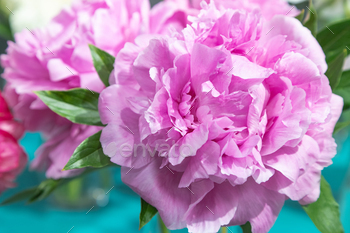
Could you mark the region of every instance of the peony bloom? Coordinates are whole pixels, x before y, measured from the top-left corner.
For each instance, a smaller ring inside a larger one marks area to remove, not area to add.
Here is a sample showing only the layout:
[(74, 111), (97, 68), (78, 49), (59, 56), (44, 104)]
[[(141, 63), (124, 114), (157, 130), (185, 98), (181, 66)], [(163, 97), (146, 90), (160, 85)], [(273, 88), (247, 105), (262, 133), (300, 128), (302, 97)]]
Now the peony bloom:
[(336, 152), (336, 145), (331, 135), (341, 112), (343, 103), (342, 98), (333, 94), (327, 78), (324, 74), (327, 68), (323, 51), (309, 30), (296, 19), (282, 15), (275, 16), (269, 21), (262, 19), (259, 12), (230, 9), (218, 9), (213, 4), (202, 4), (204, 8), (181, 33), (175, 33), (172, 37), (162, 36), (154, 37), (147, 41), (137, 38), (135, 44), (127, 43), (116, 57), (114, 76), (109, 81), (114, 84), (103, 91), (100, 96), (99, 109), (102, 121), (107, 126), (102, 130), (101, 141), (105, 155), (111, 156), (111, 161), (122, 166), (122, 180), (145, 200), (157, 208), (168, 229), (178, 229), (186, 227), (193, 233), (217, 232), (221, 226), (240, 225), (250, 222), (254, 233), (266, 233), (272, 227), (286, 199), (291, 199), (304, 204), (316, 201), (319, 195), (321, 170), (332, 163), (332, 159)]
[(43, 132), (48, 140), (38, 152), (38, 156), (34, 162), (32, 167), (47, 169), (47, 177), (54, 178), (73, 176), (81, 171), (61, 171), (78, 145), (86, 138), (99, 131), (100, 127), (76, 125), (52, 112), (33, 92), (39, 90), (66, 90), (80, 87), (99, 92), (103, 90), (104, 86), (94, 68), (88, 44), (92, 44), (112, 54), (116, 55), (126, 42), (133, 42), (136, 36), (146, 33), (166, 33), (174, 28), (180, 30), (185, 27), (187, 20), (187, 13), (181, 13), (185, 10), (185, 5), (177, 4), (171, 1), (164, 2), (150, 12), (148, 0), (82, 0), (73, 2), (72, 7), (64, 10), (44, 28), (30, 31), (25, 30), (15, 35), (16, 43), (10, 42), (6, 54), (1, 57), (2, 64), (5, 69), (3, 76), (7, 81), (6, 94), (8, 101), (13, 108), (16, 117), (24, 122), (26, 130)]
[[(235, 9), (243, 9), (247, 11), (260, 10), (263, 17), (270, 20), (273, 16), (281, 14), (281, 15), (296, 16), (300, 13), (294, 6), (290, 6), (287, 1), (283, 0), (228, 0), (230, 1), (224, 0), (212, 0), (218, 8), (223, 10), (228, 8)], [(192, 7), (197, 8), (195, 9), (200, 9), (200, 3), (203, 1), (210, 2), (210, 0), (192, 0)]]
[(15, 186), (14, 181), (19, 173), (22, 171), (26, 164), (27, 158), (24, 152), (17, 142), (18, 139), (23, 135), (24, 129), (22, 125), (15, 121), (13, 119), (12, 115), (9, 110), (7, 105), (0, 92), (0, 193), (7, 189)]

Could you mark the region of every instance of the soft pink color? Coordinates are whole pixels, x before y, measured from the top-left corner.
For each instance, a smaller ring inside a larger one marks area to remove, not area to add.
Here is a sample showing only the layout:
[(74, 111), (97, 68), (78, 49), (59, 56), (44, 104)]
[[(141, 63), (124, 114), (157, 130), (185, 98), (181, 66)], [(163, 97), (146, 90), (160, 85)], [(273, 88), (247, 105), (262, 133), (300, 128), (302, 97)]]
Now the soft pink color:
[(73, 2), (72, 7), (64, 10), (45, 28), (30, 31), (26, 30), (15, 35), (15, 42), (10, 42), (6, 55), (1, 56), (1, 61), (5, 70), (3, 77), (7, 80), (6, 93), (7, 100), (13, 108), (15, 116), (23, 121), (27, 130), (43, 132), (48, 141), (37, 152), (37, 157), (32, 166), (36, 169), (41, 168), (47, 170), (47, 177), (54, 178), (73, 176), (82, 171), (61, 171), (65, 164), (73, 153), (76, 147), (86, 138), (99, 131), (99, 127), (75, 125), (51, 111), (33, 92), (37, 90), (66, 90), (74, 88), (86, 88), (98, 92), (102, 91), (104, 87), (94, 68), (88, 44), (92, 44), (112, 54), (116, 55), (126, 42), (133, 42), (136, 36), (146, 33), (153, 34), (164, 33), (171, 33), (182, 30), (186, 26), (188, 8), (187, 4), (178, 4), (172, 1), (165, 1), (156, 6), (151, 11), (148, 0), (82, 0)]
[(4, 99), (0, 92), (0, 193), (7, 189), (15, 186), (14, 182), (17, 176), (21, 173), (27, 162), (27, 158), (24, 152), (18, 143), (18, 139), (22, 136), (24, 131), (24, 127), (19, 123), (14, 120), (12, 115), (9, 110), (7, 104)]
[[(218, 8), (223, 10), (228, 8), (235, 9), (243, 9), (249, 11), (260, 10), (263, 17), (267, 19), (271, 19), (274, 15), (285, 15), (293, 17), (299, 15), (299, 10), (294, 6), (289, 5), (287, 1), (283, 0), (212, 0)], [(192, 7), (197, 9), (201, 9), (200, 5), (203, 0), (192, 0)], [(205, 0), (208, 4), (211, 0)]]
[(250, 11), (216, 8), (215, 4), (204, 4), (199, 16), (191, 18), (192, 23), (181, 32), (171, 37), (163, 36), (152, 38), (138, 37), (135, 44), (127, 43), (117, 56), (114, 75), (110, 81), (114, 84), (103, 91), (100, 96), (99, 109), (102, 121), (106, 126), (102, 132), (101, 141), (105, 154), (111, 157), (111, 161), (122, 166), (122, 180), (149, 203), (157, 208), (167, 227), (172, 230), (186, 227), (193, 233), (217, 232), (223, 226), (251, 223), (253, 233), (266, 233), (273, 225), (286, 199), (290, 198), (303, 204), (314, 202), (319, 196), (321, 170), (332, 163), (332, 159), (336, 152), (336, 145), (331, 135), (342, 110), (342, 98), (333, 94), (327, 78), (324, 74), (327, 68), (324, 53), (314, 37), (297, 19), (282, 15), (275, 16), (270, 20), (263, 19), (257, 10)]

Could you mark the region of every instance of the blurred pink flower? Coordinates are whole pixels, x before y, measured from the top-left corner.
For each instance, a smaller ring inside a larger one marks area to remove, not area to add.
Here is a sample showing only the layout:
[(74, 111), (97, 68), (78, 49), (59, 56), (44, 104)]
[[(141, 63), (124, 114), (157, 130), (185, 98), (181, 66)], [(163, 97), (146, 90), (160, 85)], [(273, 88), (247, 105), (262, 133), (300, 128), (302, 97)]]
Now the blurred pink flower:
[(80, 87), (100, 92), (104, 87), (94, 68), (88, 44), (92, 44), (112, 54), (116, 55), (126, 42), (133, 42), (136, 36), (146, 33), (152, 34), (163, 33), (172, 33), (171, 29), (180, 30), (185, 27), (187, 20), (187, 13), (181, 13), (187, 10), (187, 4), (177, 4), (172, 1), (165, 1), (155, 7), (150, 11), (149, 0), (96, 0), (90, 1), (82, 0), (73, 2), (72, 7), (64, 10), (44, 28), (30, 31), (26, 30), (15, 35), (16, 42), (10, 42), (6, 55), (1, 56), (1, 61), (5, 70), (3, 77), (7, 80), (6, 93), (9, 104), (13, 107), (15, 116), (23, 121), (26, 129), (32, 131), (42, 131), (48, 140), (37, 153), (37, 157), (33, 164), (34, 168), (47, 169), (47, 177), (54, 178), (73, 176), (82, 171), (61, 171), (78, 145), (86, 138), (99, 131), (99, 127), (75, 125), (51, 111), (33, 92), (37, 90), (66, 90)]
[(0, 93), (0, 193), (7, 189), (15, 186), (14, 182), (18, 174), (21, 173), (27, 162), (27, 158), (23, 150), (19, 145), (17, 141), (23, 134), (24, 130), (23, 126), (14, 120), (8, 108), (7, 104)]
[(172, 230), (186, 227), (193, 233), (216, 232), (224, 225), (241, 225), (250, 222), (254, 233), (266, 233), (272, 227), (286, 199), (290, 198), (303, 204), (314, 202), (319, 196), (321, 170), (332, 163), (332, 159), (336, 152), (336, 145), (331, 135), (342, 110), (342, 98), (333, 94), (327, 78), (324, 74), (327, 68), (323, 51), (309, 30), (296, 19), (282, 15), (275, 16), (269, 21), (261, 18), (259, 12), (216, 8), (214, 4), (204, 5), (198, 17), (191, 18), (193, 24), (172, 37), (159, 37), (151, 39), (137, 38), (135, 44), (127, 43), (116, 57), (114, 76), (110, 80), (114, 84), (103, 91), (100, 96), (99, 109), (102, 121), (107, 126), (102, 130), (101, 141), (105, 154), (111, 157), (111, 161), (122, 166), (122, 180), (149, 203), (157, 208), (167, 227)]

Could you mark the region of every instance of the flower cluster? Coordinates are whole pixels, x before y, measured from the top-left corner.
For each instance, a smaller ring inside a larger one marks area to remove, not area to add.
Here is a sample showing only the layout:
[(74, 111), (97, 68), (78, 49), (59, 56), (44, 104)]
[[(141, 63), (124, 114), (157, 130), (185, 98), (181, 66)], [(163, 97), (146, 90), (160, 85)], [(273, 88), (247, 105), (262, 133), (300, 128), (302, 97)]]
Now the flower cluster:
[[(42, 29), (21, 31), (15, 35), (15, 42), (10, 42), (6, 55), (1, 56), (1, 62), (5, 70), (3, 77), (8, 81), (5, 90), (7, 100), (14, 111), (15, 118), (22, 120), (26, 130), (43, 132), (47, 140), (38, 151), (32, 167), (45, 170), (47, 177), (55, 179), (79, 175), (83, 169), (62, 171), (75, 150), (85, 139), (102, 130), (99, 146), (112, 162), (121, 166), (122, 180), (147, 202), (157, 208), (166, 226), (170, 229), (188, 228), (193, 233), (217, 232), (221, 226), (251, 224), (253, 233), (266, 233), (272, 227), (286, 199), (297, 201), (304, 205), (315, 201), (319, 198), (321, 170), (332, 163), (337, 148), (331, 134), (344, 106), (342, 98), (333, 94), (325, 73), (327, 68), (323, 51), (311, 32), (295, 18), (299, 11), (282, 0), (192, 0), (166, 0), (150, 8), (148, 0), (76, 0)], [(103, 127), (75, 124), (53, 112), (37, 96), (34, 91), (52, 90), (65, 91), (75, 88), (82, 88), (100, 93), (98, 108)], [(0, 143), (7, 143), (0, 155), (0, 189), (11, 186), (14, 178), (25, 162), (24, 155), (16, 141), (23, 132), (0, 99)], [(105, 87), (94, 66), (89, 43), (115, 56), (114, 69), (109, 78), (110, 86)]]
[(23, 134), (24, 128), (19, 122), (14, 121), (13, 117), (8, 108), (7, 104), (4, 99), (0, 92), (0, 193), (9, 188), (15, 187), (14, 181), (19, 173), (22, 171), (25, 166), (27, 161), (27, 157), (22, 149), (19, 145), (17, 141)]
[[(336, 153), (336, 146), (332, 134), (335, 124), (339, 117), (343, 106), (342, 98), (333, 94), (327, 78), (324, 74), (327, 68), (323, 51), (308, 29), (304, 28), (298, 20), (284, 15), (277, 15), (268, 20), (262, 17), (257, 10), (228, 9), (216, 6), (215, 1), (208, 4), (202, 3), (203, 8), (197, 17), (190, 17), (191, 23), (182, 32), (141, 41), (136, 38), (136, 43), (127, 43), (116, 57), (115, 71), (110, 81), (113, 85), (104, 90), (100, 96), (99, 109), (102, 121), (107, 126), (102, 130), (101, 141), (105, 154), (111, 157), (111, 161), (122, 166), (122, 180), (149, 203), (157, 208), (168, 229), (188, 228), (190, 232), (217, 232), (222, 225), (241, 225), (249, 221), (255, 233), (269, 232), (286, 199), (290, 198), (304, 204), (316, 201), (319, 195), (321, 170), (332, 163), (331, 159)], [(148, 150), (157, 152), (144, 155), (144, 150), (139, 150), (140, 143)], [(128, 153), (129, 148), (134, 148), (134, 153)]]
[(187, 21), (186, 4), (178, 4), (172, 1), (167, 1), (158, 5), (150, 11), (149, 0), (120, 0), (116, 1), (100, 0), (82, 0), (73, 2), (72, 7), (64, 10), (43, 29), (31, 30), (25, 30), (15, 35), (16, 43), (10, 42), (7, 53), (1, 57), (1, 62), (5, 70), (3, 76), (8, 82), (5, 91), (10, 106), (14, 109), (15, 117), (23, 121), (27, 130), (43, 132), (47, 140), (37, 152), (37, 159), (32, 163), (33, 168), (46, 170), (47, 177), (54, 178), (68, 177), (78, 175), (82, 170), (62, 171), (75, 149), (82, 141), (100, 130), (100, 127), (74, 124), (51, 111), (33, 92), (40, 90), (67, 90), (80, 87), (99, 92), (103, 90), (104, 86), (95, 70), (88, 45), (91, 44), (112, 54), (116, 55), (126, 42), (133, 42), (136, 36), (143, 34), (158, 34), (167, 33), (170, 28), (180, 30), (185, 26)]

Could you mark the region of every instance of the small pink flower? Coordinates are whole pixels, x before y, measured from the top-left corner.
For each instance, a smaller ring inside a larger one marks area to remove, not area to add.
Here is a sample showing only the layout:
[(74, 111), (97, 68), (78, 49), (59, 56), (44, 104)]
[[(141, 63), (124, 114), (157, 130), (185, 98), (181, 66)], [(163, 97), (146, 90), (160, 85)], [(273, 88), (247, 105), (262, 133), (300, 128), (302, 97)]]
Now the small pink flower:
[(19, 145), (17, 141), (23, 134), (24, 130), (23, 126), (17, 122), (13, 120), (12, 116), (5, 101), (0, 92), (0, 193), (7, 189), (15, 186), (14, 182), (18, 174), (22, 171), (25, 166), (27, 161), (27, 157), (22, 149)]
[(15, 35), (15, 43), (10, 41), (6, 55), (1, 56), (2, 65), (5, 69), (3, 76), (7, 81), (6, 94), (9, 104), (13, 107), (16, 118), (22, 120), (27, 130), (43, 132), (48, 141), (37, 152), (37, 157), (32, 166), (36, 168), (41, 168), (47, 170), (47, 176), (53, 178), (73, 176), (82, 171), (61, 171), (78, 145), (85, 139), (102, 129), (98, 127), (76, 125), (52, 112), (33, 92), (39, 90), (68, 90), (74, 88), (86, 88), (100, 93), (104, 87), (95, 70), (88, 45), (92, 44), (99, 48), (108, 52), (115, 56), (126, 42), (133, 42), (136, 36), (147, 33), (153, 34), (164, 33), (172, 33), (174, 29), (181, 31), (187, 24), (187, 4), (177, 4), (172, 1), (165, 1), (150, 10), (149, 0), (120, 0), (116, 1), (104, 0), (82, 0), (73, 2), (72, 7), (64, 10), (44, 28), (30, 31), (26, 30)]
[(203, 9), (182, 32), (170, 37), (158, 37), (126, 44), (116, 58), (114, 76), (110, 78), (114, 84), (103, 91), (100, 96), (99, 107), (102, 122), (108, 125), (102, 130), (101, 141), (105, 154), (111, 157), (111, 161), (122, 166), (122, 180), (149, 203), (157, 208), (168, 229), (178, 229), (186, 227), (193, 233), (216, 232), (224, 225), (241, 225), (250, 222), (254, 233), (266, 233), (273, 225), (286, 199), (291, 199), (304, 204), (314, 202), (319, 196), (321, 170), (332, 163), (332, 159), (336, 152), (336, 145), (331, 135), (342, 110), (343, 103), (342, 98), (333, 94), (327, 78), (324, 74), (327, 68), (323, 51), (309, 30), (296, 19), (283, 15), (276, 15), (270, 20), (262, 18), (257, 10), (249, 11), (217, 8), (214, 3), (208, 5), (203, 3)]

